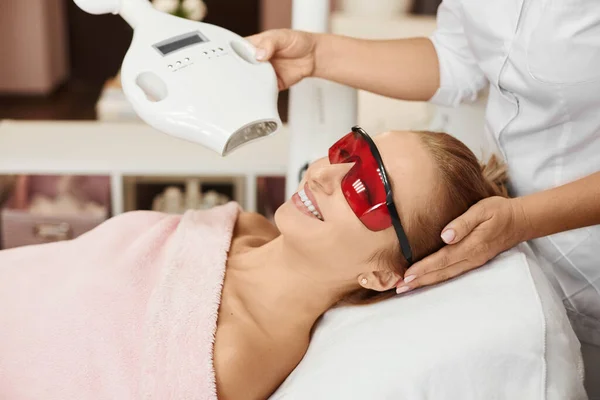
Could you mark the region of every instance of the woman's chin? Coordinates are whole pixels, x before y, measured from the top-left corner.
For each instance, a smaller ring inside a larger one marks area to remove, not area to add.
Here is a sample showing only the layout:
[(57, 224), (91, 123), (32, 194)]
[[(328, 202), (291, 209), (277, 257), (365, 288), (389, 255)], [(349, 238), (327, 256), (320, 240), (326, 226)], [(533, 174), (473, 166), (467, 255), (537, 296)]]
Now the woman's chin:
[(291, 199), (281, 205), (274, 213), (274, 222), (276, 226), (283, 235), (286, 236), (298, 236), (307, 231), (308, 227), (307, 222), (310, 223), (311, 217), (302, 213), (296, 206)]

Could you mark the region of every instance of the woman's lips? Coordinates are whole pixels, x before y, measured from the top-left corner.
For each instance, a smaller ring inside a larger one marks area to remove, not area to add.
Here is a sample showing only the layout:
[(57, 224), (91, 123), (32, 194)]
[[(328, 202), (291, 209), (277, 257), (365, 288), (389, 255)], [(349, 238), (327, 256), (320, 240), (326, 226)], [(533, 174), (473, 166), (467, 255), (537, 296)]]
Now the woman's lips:
[(306, 195), (312, 204), (316, 209), (321, 216), (323, 217), (323, 213), (321, 211), (314, 195), (307, 184), (305, 184), (304, 187), (304, 191)]
[(297, 209), (304, 214), (313, 218), (318, 219), (318, 217), (308, 210), (306, 206), (302, 201), (298, 193), (296, 193), (292, 196), (292, 200)]
[(303, 213), (307, 215), (317, 219), (323, 221), (323, 216), (318, 206), (314, 200), (314, 195), (306, 185), (303, 189), (296, 193), (292, 196), (292, 200), (295, 206)]

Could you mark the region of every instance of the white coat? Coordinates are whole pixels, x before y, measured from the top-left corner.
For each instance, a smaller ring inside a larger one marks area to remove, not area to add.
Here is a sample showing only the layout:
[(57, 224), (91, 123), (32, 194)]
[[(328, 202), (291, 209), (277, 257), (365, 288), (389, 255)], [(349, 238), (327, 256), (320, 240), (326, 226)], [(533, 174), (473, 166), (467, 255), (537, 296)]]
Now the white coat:
[[(441, 87), (430, 101), (439, 105), (454, 106), (464, 101), (474, 100), (481, 89), (488, 85), (490, 93), (486, 113), (485, 130), (495, 141), (509, 165), (511, 195), (520, 196), (562, 185), (600, 170), (600, 0), (444, 0), (438, 11), (438, 28), (431, 38), (440, 61)], [(574, 329), (582, 343), (590, 343), (600, 350), (600, 224), (535, 240), (531, 243), (537, 253), (547, 261), (549, 278), (565, 304)], [(600, 376), (600, 366), (594, 366), (596, 376)]]

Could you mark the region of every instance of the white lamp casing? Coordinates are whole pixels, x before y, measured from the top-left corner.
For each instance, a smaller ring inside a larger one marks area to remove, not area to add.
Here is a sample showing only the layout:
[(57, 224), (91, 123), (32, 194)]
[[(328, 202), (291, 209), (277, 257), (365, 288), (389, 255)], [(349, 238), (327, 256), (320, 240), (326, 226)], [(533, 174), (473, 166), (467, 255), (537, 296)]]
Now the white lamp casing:
[(74, 0), (83, 10), (94, 13), (119, 13), (134, 29), (134, 37), (121, 67), (121, 79), (124, 93), (141, 119), (158, 130), (173, 136), (203, 145), (224, 156), (246, 143), (276, 132), (282, 126), (277, 107), (278, 91), (276, 75), (271, 64), (255, 61), (255, 50), (250, 43), (240, 36), (226, 29), (210, 24), (188, 20), (158, 11), (146, 0)]

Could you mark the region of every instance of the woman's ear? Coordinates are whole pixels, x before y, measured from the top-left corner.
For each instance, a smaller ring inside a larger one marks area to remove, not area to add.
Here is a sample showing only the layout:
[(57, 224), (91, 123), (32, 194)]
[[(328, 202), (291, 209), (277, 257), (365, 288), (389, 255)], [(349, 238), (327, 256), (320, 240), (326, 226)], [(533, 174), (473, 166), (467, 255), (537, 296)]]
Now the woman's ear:
[(361, 274), (358, 278), (359, 283), (363, 288), (381, 292), (387, 291), (396, 288), (398, 282), (402, 279), (401, 275), (394, 271), (386, 270), (376, 270), (367, 273)]

